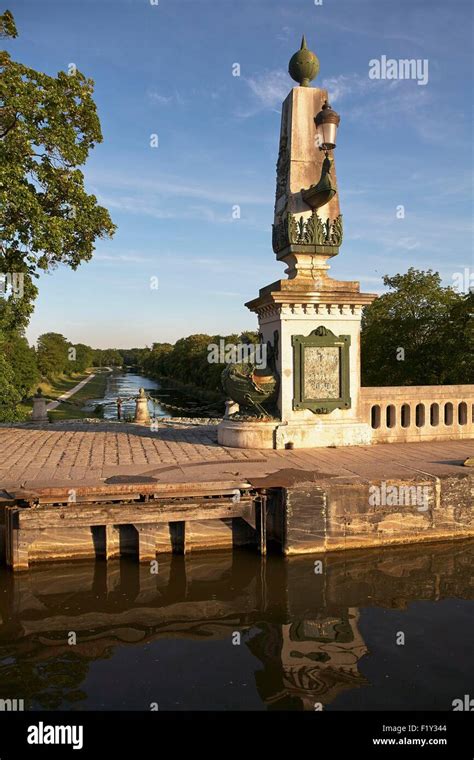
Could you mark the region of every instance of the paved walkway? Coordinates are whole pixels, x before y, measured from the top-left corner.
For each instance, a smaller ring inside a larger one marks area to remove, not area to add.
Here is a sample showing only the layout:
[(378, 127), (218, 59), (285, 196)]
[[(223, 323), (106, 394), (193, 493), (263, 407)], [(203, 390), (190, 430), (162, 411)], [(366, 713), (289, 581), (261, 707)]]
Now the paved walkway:
[(47, 404), (46, 409), (50, 411), (58, 407), (61, 402), (68, 399), (76, 393), (83, 387), (93, 378), (95, 377), (95, 374), (91, 374), (81, 381), (75, 386), (70, 390), (61, 395), (58, 399)]
[(462, 466), (463, 461), (474, 454), (474, 440), (445, 442), (376, 445), (369, 447), (348, 447), (335, 449), (267, 450), (259, 451), (227, 448), (217, 445), (216, 426), (194, 426), (162, 424), (156, 431), (130, 424), (109, 422), (91, 423), (67, 421), (46, 425), (0, 426), (0, 489), (17, 488), (21, 485), (32, 488), (47, 485), (100, 484), (112, 476), (143, 475), (154, 477), (159, 483), (248, 479), (256, 485), (283, 485), (293, 478), (311, 480), (328, 475), (332, 477), (363, 479), (415, 478), (427, 473), (435, 477), (465, 475), (474, 470)]

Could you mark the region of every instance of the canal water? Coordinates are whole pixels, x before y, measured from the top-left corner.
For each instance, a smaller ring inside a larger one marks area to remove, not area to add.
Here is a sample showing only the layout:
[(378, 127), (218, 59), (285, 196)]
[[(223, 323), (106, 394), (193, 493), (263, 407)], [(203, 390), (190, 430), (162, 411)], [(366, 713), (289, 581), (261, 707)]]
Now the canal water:
[(0, 699), (25, 699), (25, 709), (106, 710), (385, 710), (452, 710), (454, 701), (474, 692), (474, 542), (450, 543), (293, 558), (271, 557), (266, 559), (244, 552), (159, 556), (158, 574), (130, 560), (39, 565), (17, 575), (0, 568)]
[(104, 420), (117, 420), (117, 398), (122, 398), (121, 414), (123, 420), (132, 420), (135, 413), (135, 399), (141, 387), (144, 388), (149, 399), (148, 404), (151, 418), (153, 419), (165, 416), (213, 416), (212, 411), (201, 411), (207, 405), (187, 393), (174, 387), (169, 383), (155, 381), (149, 378), (133, 372), (114, 372), (108, 376), (106, 392), (103, 398), (90, 400), (85, 408), (89, 409), (92, 413), (98, 406), (102, 407)]

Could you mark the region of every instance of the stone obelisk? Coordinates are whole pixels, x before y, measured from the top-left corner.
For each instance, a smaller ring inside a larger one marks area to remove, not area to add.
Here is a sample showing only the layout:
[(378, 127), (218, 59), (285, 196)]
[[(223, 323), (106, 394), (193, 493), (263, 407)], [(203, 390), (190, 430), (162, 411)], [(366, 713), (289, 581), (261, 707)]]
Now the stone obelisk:
[(309, 51), (304, 36), (301, 48), (290, 60), (289, 73), (300, 85), (292, 89), (283, 103), (277, 169), (273, 246), (277, 259), (286, 265), (287, 279), (279, 280), (261, 289), (258, 296), (245, 305), (258, 316), (259, 328), (263, 341), (274, 346), (279, 379), (278, 414), (271, 420), (240, 418), (225, 420), (218, 428), (218, 441), (225, 445), (246, 448), (292, 448), (353, 445), (370, 443), (371, 429), (367, 420), (360, 418), (360, 328), (362, 308), (374, 300), (375, 294), (361, 293), (358, 281), (339, 281), (330, 277), (328, 260), (337, 255), (342, 243), (343, 229), (333, 151), (334, 145), (321, 144), (321, 131), (317, 129), (322, 115), (337, 124), (340, 119), (328, 104), (328, 91), (311, 87), (310, 82), (319, 72), (319, 62), (315, 54)]

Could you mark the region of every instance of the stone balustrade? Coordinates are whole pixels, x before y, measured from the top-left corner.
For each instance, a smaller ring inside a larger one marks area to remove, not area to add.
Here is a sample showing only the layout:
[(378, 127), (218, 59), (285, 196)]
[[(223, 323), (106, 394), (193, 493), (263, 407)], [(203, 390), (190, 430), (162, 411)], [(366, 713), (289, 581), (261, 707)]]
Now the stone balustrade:
[(474, 385), (447, 385), (443, 386), (364, 387), (360, 389), (361, 417), (371, 425), (374, 443), (408, 442), (465, 439), (474, 438)]

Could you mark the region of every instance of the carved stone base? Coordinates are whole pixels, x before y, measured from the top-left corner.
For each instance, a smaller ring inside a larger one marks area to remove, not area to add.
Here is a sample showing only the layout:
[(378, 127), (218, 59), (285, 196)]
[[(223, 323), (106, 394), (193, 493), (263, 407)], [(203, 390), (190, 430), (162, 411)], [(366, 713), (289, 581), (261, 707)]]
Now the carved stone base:
[(225, 420), (218, 425), (217, 430), (219, 444), (233, 448), (252, 449), (270, 449), (332, 447), (367, 445), (371, 443), (372, 431), (370, 425), (360, 422), (337, 420), (318, 419), (313, 422), (241, 422)]

